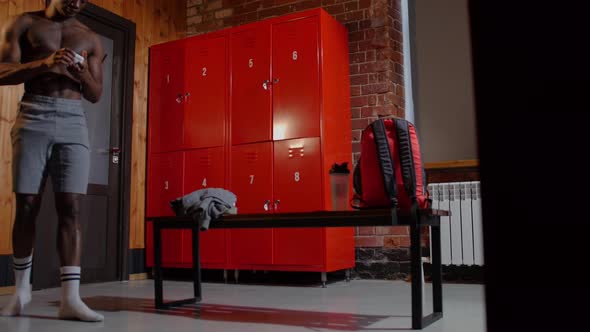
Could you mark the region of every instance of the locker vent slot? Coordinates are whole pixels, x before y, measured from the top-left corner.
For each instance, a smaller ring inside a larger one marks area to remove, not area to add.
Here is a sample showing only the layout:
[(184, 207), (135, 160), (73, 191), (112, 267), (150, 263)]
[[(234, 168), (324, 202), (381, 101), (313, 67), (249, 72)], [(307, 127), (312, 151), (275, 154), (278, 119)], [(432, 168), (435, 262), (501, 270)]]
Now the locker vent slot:
[(289, 31), (287, 33), (287, 39), (289, 40), (293, 40), (297, 38), (297, 33), (296, 29), (292, 28), (293, 29), (289, 29)]
[(294, 148), (289, 148), (289, 158), (298, 157), (303, 157), (304, 155), (304, 148), (302, 147), (292, 147)]
[(205, 156), (201, 156), (199, 159), (199, 165), (203, 166), (207, 166), (207, 167), (211, 166), (211, 159), (209, 155)]
[(255, 164), (258, 159), (258, 153), (256, 152), (247, 152), (246, 155), (246, 161), (250, 164)]
[(256, 46), (256, 38), (254, 36), (250, 36), (246, 39), (245, 43), (245, 47), (248, 48), (255, 48)]

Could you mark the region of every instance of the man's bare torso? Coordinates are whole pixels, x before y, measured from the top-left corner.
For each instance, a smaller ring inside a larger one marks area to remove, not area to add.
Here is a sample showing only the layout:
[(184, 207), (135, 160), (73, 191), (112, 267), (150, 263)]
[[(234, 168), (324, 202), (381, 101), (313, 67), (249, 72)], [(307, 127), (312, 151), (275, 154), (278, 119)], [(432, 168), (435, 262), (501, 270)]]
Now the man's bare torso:
[[(43, 11), (25, 14), (22, 21), (22, 32), (20, 40), (21, 53), (21, 63), (43, 59), (62, 48), (68, 48), (79, 54), (86, 50), (89, 56), (95, 52), (96, 42), (100, 42), (97, 35), (75, 18), (60, 22), (56, 22), (46, 18)], [(55, 67), (51, 71), (26, 82), (25, 90), (31, 93), (63, 98), (77, 99), (81, 96), (79, 83), (68, 71), (65, 67)]]

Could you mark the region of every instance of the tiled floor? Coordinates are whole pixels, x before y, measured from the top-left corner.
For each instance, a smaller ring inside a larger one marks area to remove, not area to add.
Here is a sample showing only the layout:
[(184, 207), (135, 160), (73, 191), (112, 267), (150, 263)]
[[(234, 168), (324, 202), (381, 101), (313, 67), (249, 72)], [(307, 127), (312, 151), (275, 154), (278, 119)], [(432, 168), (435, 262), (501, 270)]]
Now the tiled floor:
[[(218, 331), (254, 332), (275, 331), (389, 331), (410, 330), (410, 284), (402, 281), (356, 280), (330, 283), (327, 288), (312, 286), (272, 286), (208, 283), (203, 284), (204, 300), (199, 304), (175, 310), (159, 311), (153, 309), (153, 284), (151, 280), (84, 285), (81, 290), (82, 297), (89, 306), (105, 315), (105, 321), (100, 323), (55, 320), (59, 298), (59, 288), (34, 292), (33, 301), (21, 318), (0, 318), (0, 332), (57, 331), (63, 332), (100, 330), (149, 332)], [(444, 296), (444, 317), (423, 331), (472, 332), (485, 332), (484, 286), (480, 285), (445, 284), (443, 288)], [(189, 297), (193, 286), (186, 282), (166, 281), (164, 287), (166, 299)], [(432, 311), (430, 296), (426, 296), (426, 313)], [(1, 296), (0, 308), (8, 301), (8, 296)], [(431, 295), (431, 288), (427, 283), (426, 294)]]

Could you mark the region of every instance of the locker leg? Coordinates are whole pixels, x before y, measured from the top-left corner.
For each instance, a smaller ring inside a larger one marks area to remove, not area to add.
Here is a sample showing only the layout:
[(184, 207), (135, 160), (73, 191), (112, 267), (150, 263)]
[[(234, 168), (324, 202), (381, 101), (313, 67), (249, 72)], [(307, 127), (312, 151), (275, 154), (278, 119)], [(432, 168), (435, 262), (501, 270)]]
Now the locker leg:
[(234, 278), (236, 283), (238, 283), (239, 279), (239, 271), (240, 270), (236, 269), (234, 271)]
[(346, 269), (345, 272), (346, 278), (346, 282), (350, 282), (351, 278), (351, 269)]
[(322, 272), (321, 275), (322, 288), (326, 288), (327, 277), (327, 273), (326, 272)]
[(224, 283), (227, 283), (228, 276), (226, 268), (225, 270), (224, 268), (223, 273)]

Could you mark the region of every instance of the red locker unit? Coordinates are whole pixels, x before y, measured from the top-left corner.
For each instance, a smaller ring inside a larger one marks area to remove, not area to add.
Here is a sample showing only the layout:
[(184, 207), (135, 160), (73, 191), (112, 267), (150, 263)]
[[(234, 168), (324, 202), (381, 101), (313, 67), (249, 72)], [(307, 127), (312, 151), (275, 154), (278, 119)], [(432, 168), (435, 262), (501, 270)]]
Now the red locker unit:
[(184, 120), (184, 146), (186, 149), (225, 146), (226, 137), (226, 112), (229, 102), (227, 96), (228, 89), (227, 34), (220, 33), (193, 37), (186, 39), (185, 73), (186, 79), (185, 106), (187, 110)]
[(231, 74), (231, 135), (233, 144), (268, 141), (272, 139), (272, 127), (271, 96), (270, 63), (271, 55), (269, 51), (271, 43), (269, 25), (262, 22), (257, 24), (247, 26), (231, 34), (231, 63), (232, 67)]
[(161, 45), (154, 46), (150, 51), (149, 107), (148, 118), (148, 155), (165, 152), (180, 150), (183, 145), (184, 101), (185, 94), (184, 81), (184, 40), (180, 40)]
[[(225, 173), (225, 147), (212, 148), (191, 150), (185, 152), (185, 165), (184, 188), (187, 194), (199, 189), (212, 188), (226, 188)], [(226, 249), (226, 230), (209, 230), (206, 232), (202, 232), (200, 240), (201, 260), (202, 266), (208, 268), (224, 268), (227, 254)], [(186, 247), (183, 253), (184, 261), (190, 268), (192, 265), (192, 235), (190, 230), (183, 230), (183, 237), (182, 242)]]
[[(274, 142), (274, 179), (276, 186), (274, 192), (275, 205), (273, 207), (275, 212), (302, 212), (323, 210), (321, 191), (321, 164), (320, 141), (318, 137), (312, 138), (296, 139)], [(321, 267), (324, 263), (324, 228), (296, 228), (294, 229), (274, 229), (274, 263), (278, 265), (296, 265), (310, 267)]]
[[(150, 217), (173, 215), (168, 201), (206, 187), (226, 187), (227, 159), (226, 155), (228, 92), (227, 33), (215, 33), (153, 46), (150, 50), (150, 83), (148, 129), (148, 166), (146, 216), (148, 220), (146, 228), (147, 267), (153, 266), (153, 248)], [(163, 233), (163, 267), (192, 267), (192, 260), (190, 231), (184, 230)], [(203, 268), (224, 268), (227, 261), (226, 230), (212, 230), (201, 234), (201, 260)], [(174, 156), (174, 167), (163, 167), (161, 159), (170, 159)], [(173, 188), (165, 189), (172, 183), (169, 177), (173, 177)]]
[(272, 91), (273, 99), (273, 139), (278, 140), (303, 137), (318, 137), (320, 133), (320, 99), (321, 95), (320, 82), (320, 64), (321, 46), (319, 42), (320, 28), (320, 16), (312, 16), (302, 19), (277, 23), (272, 25), (273, 45), (272, 51), (273, 59), (272, 73), (273, 79)]
[[(333, 163), (348, 161), (352, 166), (348, 50), (347, 31), (342, 25), (321, 9), (304, 12), (237, 27), (231, 30), (230, 60), (232, 67), (230, 126), (232, 152), (230, 156), (230, 188), (238, 197), (237, 207), (240, 213), (268, 213), (331, 210), (328, 170)], [(230, 269), (246, 269), (327, 272), (354, 267), (354, 236), (352, 228), (311, 228), (295, 229), (230, 230)], [(264, 182), (260, 182), (255, 173), (265, 174)]]
[[(272, 174), (273, 156), (273, 142), (263, 142), (251, 144), (237, 145), (232, 147), (231, 174), (231, 191), (237, 195), (237, 201), (238, 213), (271, 213), (273, 201), (273, 178)], [(273, 229), (233, 229), (228, 231), (230, 235), (230, 259), (234, 267), (241, 267), (251, 265), (272, 265), (273, 259)]]
[[(159, 216), (168, 216), (173, 215), (173, 211), (167, 206), (169, 201), (178, 197), (183, 193), (183, 172), (184, 156), (183, 152), (166, 152), (164, 153), (154, 154), (149, 158), (148, 165), (148, 176), (150, 180), (147, 183), (147, 207), (146, 214), (148, 217)], [(162, 230), (162, 260), (170, 267), (183, 267), (182, 253), (184, 250), (182, 242), (177, 240), (182, 237), (182, 230)], [(152, 228), (150, 222), (146, 230), (146, 235), (149, 242), (149, 247), (152, 248)], [(146, 256), (149, 266), (153, 266), (153, 254), (152, 250), (148, 250)]]
[[(153, 154), (150, 158), (148, 165), (148, 173), (150, 177), (148, 188), (147, 217), (164, 216), (174, 215), (169, 206), (169, 201), (199, 189), (211, 187), (226, 188), (226, 170), (225, 166), (226, 152), (224, 147), (211, 148), (197, 149), (157, 154)], [(192, 267), (192, 238), (189, 230), (164, 230), (162, 242), (163, 248), (163, 267)], [(201, 234), (201, 263), (204, 268), (225, 268), (227, 260), (226, 230), (210, 230)], [(153, 266), (152, 241), (152, 223), (148, 221), (146, 234), (147, 262), (148, 267)]]
[[(224, 186), (237, 194), (238, 213), (270, 213), (324, 210), (331, 210), (329, 169), (334, 162), (352, 162), (348, 50), (347, 29), (322, 9), (313, 10), (274, 18), (160, 45), (151, 48), (150, 71), (149, 164), (157, 164), (161, 154), (172, 151), (182, 152), (181, 192), (185, 194), (205, 186)], [(352, 228), (312, 228), (308, 229), (260, 229), (210, 230), (202, 233), (202, 259), (204, 268), (331, 272), (354, 267), (354, 241)], [(170, 96), (150, 92), (161, 90), (170, 69), (162, 64), (165, 56), (176, 56), (182, 68), (182, 82), (171, 88)], [(165, 259), (164, 266), (175, 266), (179, 259), (186, 268), (191, 265), (190, 234), (186, 232), (176, 236), (176, 247), (170, 246), (169, 255), (176, 249), (178, 258)], [(162, 182), (165, 175), (148, 173), (148, 204), (148, 217), (168, 212), (162, 203), (155, 203), (162, 190), (150, 184)], [(148, 223), (147, 236), (148, 267), (152, 256), (151, 227)], [(162, 125), (160, 119), (173, 120), (181, 123)]]

